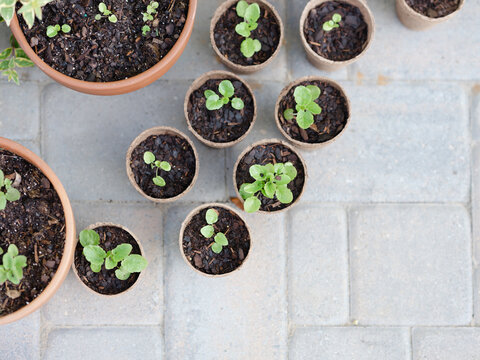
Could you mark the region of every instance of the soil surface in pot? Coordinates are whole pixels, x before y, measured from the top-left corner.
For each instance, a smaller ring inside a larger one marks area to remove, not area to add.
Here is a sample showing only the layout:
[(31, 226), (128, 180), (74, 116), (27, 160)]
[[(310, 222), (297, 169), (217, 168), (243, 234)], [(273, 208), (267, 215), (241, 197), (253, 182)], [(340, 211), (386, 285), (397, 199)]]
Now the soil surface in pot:
[(275, 52), (279, 45), (281, 30), (279, 25), (273, 13), (265, 7), (261, 6), (261, 15), (258, 21), (258, 28), (251, 32), (251, 38), (257, 39), (261, 42), (262, 46), (261, 50), (253, 55), (251, 58), (247, 58), (240, 52), (241, 44), (245, 38), (235, 32), (235, 26), (244, 20), (238, 16), (236, 12), (236, 3), (226, 11), (219, 19), (214, 29), (214, 40), (221, 54), (234, 63), (243, 66), (258, 65), (267, 61)]
[(305, 180), (305, 170), (300, 158), (287, 147), (279, 143), (268, 143), (268, 144), (256, 146), (243, 156), (239, 163), (235, 175), (238, 190), (243, 183), (252, 183), (256, 180), (251, 177), (249, 172), (250, 166), (257, 164), (260, 165), (291, 162), (297, 170), (297, 176), (293, 181), (288, 184), (288, 188), (293, 192), (293, 201), (289, 204), (281, 204), (276, 198), (270, 199), (259, 193), (258, 197), (262, 204), (260, 210), (271, 212), (281, 210), (293, 204), (300, 195), (304, 186)]
[[(329, 83), (318, 81), (305, 81), (291, 88), (284, 98), (280, 101), (279, 112), (277, 115), (283, 129), (289, 136), (296, 140), (307, 143), (322, 143), (332, 139), (338, 135), (345, 128), (349, 115), (347, 101), (340, 91), (335, 87)], [(295, 87), (313, 85), (320, 87), (321, 95), (315, 102), (323, 109), (320, 115), (314, 115), (314, 124), (309, 128), (305, 130), (299, 127), (295, 119), (291, 120), (286, 120), (283, 115), (285, 109), (295, 109), (296, 103), (294, 97)]]
[[(244, 84), (240, 81), (230, 78), (225, 79), (210, 79), (198, 89), (192, 92), (187, 107), (188, 115), (190, 123), (194, 130), (202, 137), (207, 140), (217, 143), (226, 143), (234, 141), (238, 139), (247, 132), (251, 125), (254, 115), (254, 103), (252, 95)], [(207, 90), (212, 90), (221, 96), (218, 90), (218, 87), (222, 80), (230, 80), (235, 88), (235, 92), (234, 96), (243, 100), (245, 107), (241, 110), (237, 110), (232, 107), (231, 103), (224, 105), (221, 109), (211, 111), (206, 108), (206, 99), (204, 93)]]
[[(105, 17), (97, 21), (94, 16), (99, 13), (98, 7), (100, 0), (56, 0), (43, 7), (43, 21), (36, 20), (32, 29), (28, 29), (22, 17), (18, 18), (28, 42), (38, 56), (54, 69), (72, 78), (94, 82), (107, 82), (125, 79), (140, 74), (159, 62), (170, 50), (178, 39), (187, 19), (188, 7), (188, 0), (156, 0), (159, 5), (153, 21), (144, 22), (142, 16), (151, 0), (128, 1), (118, 0), (102, 0), (118, 19), (117, 23), (112, 23)], [(69, 24), (72, 30), (67, 34), (60, 32), (52, 39), (46, 35), (47, 26)], [(152, 30), (145, 36), (141, 35), (143, 25), (149, 25)]]
[[(193, 149), (186, 139), (175, 135), (152, 135), (138, 145), (133, 151), (131, 156), (130, 165), (136, 182), (145, 194), (154, 198), (165, 199), (174, 197), (184, 192), (190, 185), (194, 179), (196, 168), (196, 159)], [(158, 175), (164, 178), (166, 185), (163, 187), (158, 186), (153, 183), (153, 179), (156, 175), (156, 170), (144, 162), (143, 156), (146, 151), (154, 152), (157, 160), (170, 162), (171, 170), (167, 172), (163, 170), (158, 170)]]
[(19, 254), (27, 257), (27, 266), (23, 270), (24, 276), (19, 285), (15, 285), (7, 280), (0, 288), (0, 317), (12, 313), (28, 304), (40, 295), (54, 276), (62, 258), (65, 241), (65, 225), (64, 212), (59, 196), (48, 179), (39, 169), (22, 158), (8, 151), (0, 149), (0, 168), (8, 178), (12, 180), (14, 186), (21, 194), (21, 198), (14, 202), (8, 202), (5, 209), (0, 211), (0, 247), (6, 252), (10, 244), (15, 244), (18, 248)]
[(205, 219), (206, 213), (209, 208), (204, 209), (192, 217), (184, 232), (182, 245), (184, 253), (191, 264), (198, 270), (208, 274), (219, 275), (231, 272), (238, 268), (244, 261), (250, 249), (250, 237), (246, 226), (243, 220), (233, 212), (227, 209), (220, 207), (211, 207), (219, 212), (218, 222), (213, 225), (215, 229), (215, 234), (222, 231), (226, 236), (229, 243), (219, 254), (213, 253), (211, 246), (214, 242), (213, 238), (207, 240), (200, 232), (201, 228), (207, 224)]
[[(90, 269), (90, 264), (83, 255), (83, 246), (78, 241), (75, 251), (75, 255), (74, 262), (78, 275), (83, 283), (96, 292), (101, 294), (110, 295), (118, 294), (127, 290), (137, 281), (140, 273), (133, 273), (128, 279), (123, 281), (118, 279), (115, 275), (115, 269), (107, 270), (104, 265), (99, 273), (95, 273)], [(110, 226), (103, 226), (93, 229), (100, 235), (100, 246), (106, 251), (112, 250), (120, 244), (127, 243), (133, 246), (131, 254), (141, 254), (139, 246), (135, 239), (125, 230), (121, 228)]]
[(457, 10), (460, 5), (460, 0), (406, 0), (406, 2), (412, 9), (421, 14), (428, 17), (433, 18), (440, 18), (449, 15)]
[[(327, 59), (334, 61), (347, 61), (359, 55), (364, 50), (367, 45), (368, 35), (368, 26), (363, 16), (358, 7), (339, 1), (328, 1), (311, 10), (305, 22), (304, 29), (305, 38), (312, 49), (319, 55)], [(328, 32), (323, 30), (323, 24), (332, 19), (333, 14), (339, 14), (343, 17), (338, 28), (335, 28)]]

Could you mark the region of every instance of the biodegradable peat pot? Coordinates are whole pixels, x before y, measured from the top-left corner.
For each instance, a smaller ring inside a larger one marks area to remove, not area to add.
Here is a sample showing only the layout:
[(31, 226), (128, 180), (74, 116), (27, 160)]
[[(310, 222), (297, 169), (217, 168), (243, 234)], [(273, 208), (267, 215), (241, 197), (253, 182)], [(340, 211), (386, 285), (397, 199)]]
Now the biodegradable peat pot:
[[(235, 210), (229, 206), (217, 203), (211, 203), (202, 205), (192, 210), (183, 223), (181, 229), (179, 237), (179, 243), (180, 251), (185, 262), (197, 272), (208, 277), (220, 277), (228, 275), (240, 269), (247, 259), (251, 251), (251, 238), (249, 226)], [(207, 224), (205, 216), (208, 209), (213, 209), (217, 211), (218, 215), (218, 221), (214, 224), (215, 234), (222, 231), (228, 239), (229, 244), (223, 248), (221, 252), (217, 254), (212, 251), (211, 247), (214, 242), (213, 238), (207, 239), (200, 232), (201, 228)]]
[[(282, 20), (275, 8), (265, 0), (247, 0), (248, 3), (257, 3), (261, 9), (261, 16), (259, 21), (257, 30), (252, 31), (251, 37), (255, 39), (257, 34), (262, 34), (263, 31), (269, 31), (269, 43), (262, 41), (262, 50), (249, 59), (245, 58), (240, 51), (240, 45), (244, 38), (235, 32), (235, 26), (244, 20), (236, 15), (236, 5), (239, 0), (227, 0), (218, 7), (212, 19), (210, 29), (210, 37), (212, 46), (216, 54), (221, 62), (238, 73), (252, 73), (261, 70), (271, 63), (278, 54), (283, 43), (284, 35), (284, 28)], [(235, 21), (227, 21), (233, 17)]]
[[(336, 82), (332, 80), (315, 76), (311, 76), (301, 78), (289, 84), (282, 90), (278, 98), (275, 109), (275, 117), (277, 126), (282, 134), (291, 142), (299, 147), (307, 149), (316, 149), (336, 141), (341, 134), (343, 134), (349, 123), (350, 115), (350, 102), (343, 88)], [(307, 86), (309, 85), (319, 86), (321, 92), (320, 96), (315, 102), (322, 108), (322, 112), (318, 115), (314, 115), (314, 124), (309, 128), (304, 130), (297, 124), (296, 119), (290, 120), (286, 120), (283, 114), (286, 109), (295, 109), (296, 103), (294, 97), (294, 91), (297, 86)]]
[[(373, 40), (375, 31), (375, 24), (373, 15), (366, 4), (366, 0), (311, 0), (304, 9), (300, 20), (300, 37), (308, 59), (312, 64), (321, 70), (332, 71), (338, 70), (356, 61), (363, 56), (370, 46)], [(336, 12), (343, 16), (339, 27), (327, 32), (322, 29), (323, 23), (331, 19)], [(348, 52), (343, 49), (336, 50), (340, 38), (347, 35), (351, 39), (351, 46)], [(364, 29), (360, 31), (347, 24), (345, 20), (347, 15), (357, 19), (363, 24)]]
[[(104, 265), (99, 273), (93, 273), (90, 268), (90, 264), (83, 254), (83, 248), (79, 240), (77, 241), (75, 249), (74, 261), (72, 265), (73, 271), (82, 284), (91, 292), (98, 295), (107, 296), (115, 296), (123, 294), (131, 290), (138, 283), (140, 278), (145, 270), (139, 273), (132, 273), (127, 280), (120, 280), (115, 277), (115, 269), (110, 270), (106, 270)], [(134, 234), (124, 226), (106, 222), (101, 222), (90, 225), (85, 229), (94, 230), (100, 235), (100, 246), (106, 251), (111, 251), (117, 246), (123, 243), (127, 243), (133, 246), (131, 254), (137, 254), (145, 257), (144, 252), (140, 242)]]
[[(52, 170), (45, 162), (32, 152), (16, 142), (0, 137), (0, 169), (5, 172), (5, 176), (15, 175), (13, 185), (21, 192), (21, 198), (14, 202), (9, 202), (4, 210), (0, 210), (0, 246), (6, 253), (8, 244), (12, 243), (18, 246), (19, 254), (27, 257), (27, 266), (23, 270), (24, 276), (19, 286), (13, 284), (8, 281), (0, 286), (0, 326), (9, 323), (19, 320), (37, 310), (47, 303), (63, 282), (72, 264), (75, 245), (75, 223), (72, 209), (66, 193), (60, 181)], [(6, 297), (6, 291), (15, 291), (21, 287), (20, 297), (13, 299)], [(12, 226), (11, 222), (16, 219), (11, 216), (21, 216), (22, 222), (18, 222)], [(33, 229), (24, 229), (27, 220)], [(53, 244), (54, 240), (62, 241), (61, 245)], [(30, 231), (35, 231), (35, 237), (31, 236)], [(62, 253), (55, 252), (61, 246)], [(15, 172), (19, 173), (18, 179)]]
[(269, 163), (281, 163), (292, 162), (297, 171), (297, 176), (292, 182), (288, 184), (288, 188), (293, 192), (293, 201), (288, 204), (281, 204), (276, 198), (269, 199), (259, 193), (258, 197), (262, 204), (258, 212), (265, 213), (270, 213), (284, 211), (289, 209), (296, 204), (303, 194), (308, 176), (306, 164), (303, 158), (292, 146), (285, 142), (277, 139), (266, 139), (255, 143), (246, 148), (240, 155), (235, 163), (233, 175), (233, 183), (238, 199), (244, 202), (239, 190), (243, 183), (251, 183), (255, 181), (249, 174), (249, 169), (252, 164), (265, 165)]
[[(33, 62), (46, 74), (59, 83), (74, 90), (85, 93), (95, 95), (118, 95), (134, 91), (142, 88), (152, 83), (165, 74), (176, 62), (183, 52), (188, 42), (193, 29), (197, 5), (197, 0), (189, 0), (189, 5), (187, 17), (180, 35), (173, 46), (165, 56), (157, 63), (147, 70), (135, 76), (116, 81), (106, 82), (93, 82), (75, 79), (58, 71), (53, 68), (40, 58), (27, 40), (16, 15), (14, 17), (10, 25), (11, 30), (22, 48)], [(81, 30), (76, 30), (72, 23), (72, 33)]]
[(413, 30), (425, 30), (435, 25), (446, 21), (455, 15), (464, 5), (464, 0), (457, 0), (458, 6), (455, 8), (454, 0), (437, 1), (437, 6), (443, 3), (451, 3), (448, 9), (440, 9), (440, 13), (434, 9), (429, 10), (425, 7), (414, 8), (408, 4), (416, 2), (413, 0), (396, 0), (396, 8), (397, 14), (401, 22), (407, 27)]
[[(216, 148), (223, 148), (230, 147), (242, 141), (252, 129), (257, 117), (257, 106), (255, 97), (253, 91), (249, 85), (239, 77), (230, 72), (224, 71), (214, 71), (201, 75), (191, 86), (187, 92), (184, 104), (184, 111), (189, 130), (193, 133), (195, 137), (208, 146)], [(206, 108), (206, 98), (204, 94), (205, 90), (213, 90), (221, 97), (218, 87), (222, 80), (230, 80), (235, 88), (235, 93), (232, 98), (237, 97), (243, 100), (245, 107), (241, 110), (237, 110), (232, 107), (231, 103), (224, 105), (221, 109), (211, 111)]]
[[(129, 180), (137, 191), (149, 200), (160, 203), (168, 203), (179, 199), (192, 189), (198, 177), (199, 167), (199, 159), (197, 151), (192, 141), (183, 133), (171, 127), (160, 126), (149, 129), (140, 134), (132, 143), (127, 151), (126, 160), (126, 169)], [(158, 175), (165, 178), (166, 185), (162, 187), (158, 186), (153, 183), (153, 178), (157, 175), (156, 170), (144, 162), (143, 156), (146, 151), (153, 152), (157, 160), (169, 162), (172, 169), (168, 172), (159, 169)], [(174, 148), (176, 155), (172, 155), (172, 151), (168, 148)]]

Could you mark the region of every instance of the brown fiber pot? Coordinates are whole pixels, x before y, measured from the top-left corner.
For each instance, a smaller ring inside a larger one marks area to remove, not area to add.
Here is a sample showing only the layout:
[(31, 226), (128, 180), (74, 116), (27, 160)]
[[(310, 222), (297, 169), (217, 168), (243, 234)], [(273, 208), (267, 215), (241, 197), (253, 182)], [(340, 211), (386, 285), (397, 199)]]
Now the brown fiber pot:
[(258, 210), (258, 213), (270, 214), (283, 212), (289, 210), (298, 203), (299, 199), (303, 196), (307, 182), (308, 176), (307, 168), (306, 163), (304, 159), (300, 153), (293, 147), (289, 144), (285, 142), (278, 139), (265, 139), (254, 143), (245, 149), (239, 156), (234, 166), (233, 177), (233, 184), (237, 198), (243, 203), (245, 202), (239, 192), (236, 179), (236, 174), (238, 166), (243, 157), (251, 150), (256, 147), (260, 145), (269, 144), (281, 144), (291, 150), (300, 160), (304, 169), (305, 176), (304, 180), (304, 184), (302, 189), (298, 197), (289, 205), (281, 210), (271, 211)]
[[(242, 141), (246, 137), (253, 127), (257, 117), (257, 104), (253, 90), (244, 80), (232, 73), (227, 71), (212, 71), (204, 74), (194, 81), (187, 92), (184, 104), (184, 112), (188, 127), (195, 137), (208, 146), (215, 148), (225, 148), (233, 146)], [(213, 79), (218, 80), (232, 78), (241, 82), (247, 89), (250, 93), (252, 97), (254, 105), (254, 112), (252, 121), (248, 129), (241, 137), (236, 140), (225, 143), (218, 143), (206, 139), (196, 132), (192, 126), (188, 114), (188, 105), (191, 94), (205, 84), (209, 80)]]
[[(117, 294), (102, 294), (95, 291), (85, 284), (80, 277), (75, 266), (74, 260), (72, 264), (72, 269), (77, 278), (82, 285), (90, 292), (98, 296), (113, 297), (120, 296), (118, 295), (123, 295), (132, 290), (138, 284), (144, 273), (145, 269), (140, 273), (137, 279), (134, 284), (124, 291)], [(142, 246), (136, 235), (127, 228), (121, 225), (111, 223), (107, 222), (98, 222), (87, 227), (86, 230), (93, 230), (98, 228), (107, 226), (110, 227), (114, 227), (122, 229), (129, 233), (134, 239), (138, 245), (140, 249), (140, 255), (145, 256), (145, 254)], [(75, 244), (75, 248), (79, 242), (79, 238), (77, 238)]]
[(435, 25), (446, 21), (452, 17), (462, 8), (464, 4), (464, 0), (460, 0), (459, 6), (456, 11), (446, 16), (439, 18), (431, 18), (417, 12), (408, 5), (405, 0), (396, 0), (396, 9), (397, 15), (401, 22), (408, 28), (415, 30), (425, 30), (430, 28)]
[(133, 77), (124, 80), (100, 83), (101, 82), (88, 82), (72, 78), (61, 73), (55, 70), (44, 62), (34, 51), (29, 45), (19, 24), (17, 16), (15, 14), (10, 25), (11, 30), (21, 47), (35, 64), (46, 74), (59, 83), (71, 89), (84, 93), (95, 95), (116, 95), (123, 94), (138, 90), (154, 82), (166, 73), (176, 62), (183, 52), (188, 42), (193, 29), (197, 5), (198, 0), (190, 0), (188, 14), (184, 28), (179, 38), (167, 55), (158, 63), (146, 71)]
[[(351, 104), (349, 99), (346, 94), (344, 89), (335, 81), (325, 78), (317, 76), (308, 76), (296, 80), (292, 82), (283, 89), (280, 94), (277, 100), (275, 108), (275, 118), (277, 126), (281, 133), (291, 142), (296, 146), (308, 150), (314, 150), (325, 146), (335, 141), (344, 133), (350, 122), (351, 110)], [(281, 101), (293, 87), (295, 87), (301, 83), (305, 82), (308, 81), (319, 81), (329, 83), (333, 87), (339, 90), (340, 92), (346, 100), (349, 116), (347, 119), (345, 126), (340, 133), (333, 138), (327, 141), (320, 143), (310, 143), (304, 142), (294, 139), (289, 135), (285, 131), (282, 127), (279, 117), (279, 110)]]
[(75, 222), (73, 213), (69, 199), (60, 181), (52, 170), (40, 157), (21, 145), (11, 140), (0, 137), (0, 148), (10, 151), (20, 156), (41, 170), (44, 175), (49, 179), (57, 193), (61, 201), (64, 212), (65, 219), (66, 233), (64, 249), (60, 264), (54, 276), (49, 284), (39, 296), (29, 304), (13, 313), (0, 318), (0, 325), (7, 324), (21, 319), (37, 310), (47, 303), (49, 300), (59, 288), (65, 279), (72, 263), (75, 247)]
[[(199, 156), (194, 144), (184, 133), (171, 127), (163, 126), (159, 126), (147, 130), (141, 133), (132, 143), (128, 149), (126, 156), (126, 169), (128, 178), (133, 186), (141, 195), (150, 200), (159, 203), (167, 203), (175, 201), (187, 194), (194, 186), (198, 177), (199, 167)], [(149, 196), (143, 191), (135, 181), (133, 171), (131, 170), (130, 161), (133, 150), (142, 142), (152, 135), (163, 135), (161, 134), (175, 135), (185, 139), (189, 143), (193, 150), (196, 160), (195, 174), (189, 187), (183, 192), (175, 197), (162, 199)]]
[[(270, 64), (278, 54), (283, 43), (284, 39), (284, 27), (282, 19), (274, 7), (268, 2), (264, 0), (246, 0), (249, 4), (254, 2), (258, 3), (260, 7), (267, 8), (275, 17), (280, 28), (280, 37), (278, 46), (276, 50), (268, 60), (261, 64), (248, 66), (238, 65), (227, 59), (219, 50), (215, 42), (214, 35), (214, 30), (217, 23), (220, 18), (228, 9), (240, 0), (227, 0), (218, 7), (211, 21), (210, 32), (210, 38), (213, 49), (221, 62), (228, 67), (237, 72), (247, 74), (256, 72), (264, 68)], [(235, 29), (231, 30), (235, 32)]]
[(350, 60), (342, 61), (335, 61), (327, 59), (319, 55), (310, 47), (304, 34), (304, 24), (311, 10), (323, 3), (332, 0), (311, 0), (304, 9), (300, 21), (300, 36), (302, 44), (306, 52), (308, 60), (316, 67), (321, 70), (328, 71), (335, 71), (355, 62), (364, 55), (369, 48), (374, 38), (375, 30), (375, 23), (373, 15), (366, 3), (366, 0), (341, 0), (341, 2), (350, 4), (359, 8), (368, 26), (368, 32), (367, 43), (363, 51), (358, 55)]
[[(242, 216), (236, 211), (231, 207), (227, 205), (218, 203), (209, 203), (197, 207), (191, 211), (185, 220), (183, 221), (179, 235), (179, 248), (183, 259), (188, 265), (191, 268), (201, 275), (211, 278), (218, 278), (227, 276), (237, 272), (242, 268), (249, 257), (252, 250), (253, 243), (251, 235), (251, 230), (248, 224)], [(248, 253), (241, 265), (234, 270), (228, 273), (216, 275), (204, 273), (193, 266), (188, 260), (183, 250), (183, 237), (186, 226), (188, 225), (194, 216), (204, 209), (211, 207), (220, 207), (233, 212), (235, 214), (244, 222), (248, 232), (250, 236), (250, 248)]]

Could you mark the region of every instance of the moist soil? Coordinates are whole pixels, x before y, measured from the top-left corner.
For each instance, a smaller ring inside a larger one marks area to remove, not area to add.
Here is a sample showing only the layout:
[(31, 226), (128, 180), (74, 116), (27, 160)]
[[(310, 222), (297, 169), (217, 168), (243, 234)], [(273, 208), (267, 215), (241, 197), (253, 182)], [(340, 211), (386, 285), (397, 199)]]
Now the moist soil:
[[(126, 79), (144, 72), (159, 62), (170, 50), (178, 39), (184, 27), (188, 12), (188, 0), (157, 0), (159, 6), (153, 20), (144, 23), (142, 13), (146, 11), (149, 0), (128, 1), (118, 0), (102, 0), (117, 17), (119, 22), (111, 23), (105, 16), (100, 20), (95, 20), (100, 0), (56, 0), (43, 7), (43, 21), (36, 20), (32, 29), (28, 29), (22, 17), (19, 17), (20, 24), (29, 44), (40, 58), (57, 71), (76, 79), (94, 82), (107, 82)], [(72, 29), (67, 35), (61, 32), (52, 39), (46, 35), (47, 26), (69, 24)], [(145, 36), (142, 35), (142, 27), (146, 24), (153, 30)]]
[(184, 232), (182, 247), (185, 255), (190, 263), (198, 270), (208, 274), (219, 275), (231, 272), (238, 268), (244, 261), (250, 249), (250, 237), (246, 225), (242, 219), (230, 210), (219, 207), (211, 207), (219, 213), (218, 221), (213, 225), (215, 229), (215, 234), (222, 231), (226, 236), (229, 243), (219, 254), (213, 253), (211, 246), (214, 242), (213, 238), (207, 240), (200, 232), (201, 228), (207, 224), (205, 219), (206, 213), (209, 208), (205, 208), (192, 217)]
[[(175, 135), (152, 135), (142, 142), (133, 150), (130, 161), (130, 165), (136, 182), (145, 194), (151, 197), (161, 199), (166, 199), (174, 197), (184, 192), (190, 185), (194, 179), (196, 168), (196, 159), (193, 149), (186, 139)], [(165, 179), (166, 185), (163, 187), (158, 186), (153, 183), (153, 179), (156, 175), (156, 168), (152, 169), (151, 166), (146, 164), (143, 159), (144, 153), (148, 151), (153, 152), (157, 160), (170, 162), (171, 170), (168, 172), (160, 169), (157, 174)]]
[[(358, 7), (339, 1), (328, 1), (311, 10), (306, 20), (304, 27), (304, 33), (307, 41), (311, 48), (319, 55), (327, 59), (334, 61), (346, 61), (356, 57), (364, 50), (367, 45), (368, 33), (368, 26)], [(327, 32), (323, 30), (323, 24), (327, 21), (331, 20), (333, 15), (337, 13), (343, 17), (339, 27)]]
[[(114, 295), (125, 291), (131, 287), (138, 279), (140, 273), (134, 273), (126, 280), (119, 280), (115, 275), (115, 269), (107, 270), (104, 265), (99, 273), (95, 273), (90, 269), (90, 264), (83, 255), (83, 248), (80, 242), (78, 242), (75, 251), (75, 258), (74, 262), (78, 275), (83, 283), (96, 292), (105, 295)], [(100, 235), (100, 245), (106, 252), (112, 250), (121, 244), (126, 243), (130, 244), (133, 248), (131, 254), (141, 254), (139, 246), (135, 239), (125, 230), (121, 228), (110, 226), (104, 226), (93, 229)]]
[[(337, 136), (345, 127), (349, 116), (347, 101), (340, 91), (335, 87), (328, 83), (319, 81), (305, 81), (293, 87), (280, 102), (279, 111), (277, 115), (283, 129), (289, 136), (296, 140), (307, 143), (322, 143), (330, 140)], [(315, 102), (323, 109), (320, 115), (314, 115), (314, 124), (309, 128), (305, 130), (299, 127), (295, 119), (287, 120), (284, 118), (283, 114), (286, 109), (295, 109), (296, 103), (294, 97), (295, 87), (313, 85), (320, 87), (321, 95)]]
[(417, 12), (425, 16), (432, 18), (440, 18), (449, 15), (457, 10), (460, 5), (460, 0), (406, 0), (406, 3), (413, 9)]
[(240, 52), (241, 44), (245, 38), (235, 32), (235, 26), (244, 20), (238, 16), (236, 12), (236, 3), (226, 11), (219, 19), (214, 29), (214, 40), (221, 54), (234, 63), (243, 66), (259, 65), (267, 61), (275, 52), (279, 45), (281, 30), (279, 25), (273, 13), (268, 9), (261, 6), (261, 15), (258, 21), (258, 28), (251, 32), (251, 38), (257, 39), (261, 42), (262, 46), (261, 50), (253, 55), (251, 58), (247, 58)]
[(63, 208), (59, 197), (49, 180), (39, 169), (22, 158), (8, 151), (0, 149), (0, 169), (4, 172), (5, 176), (13, 181), (14, 186), (21, 194), (21, 198), (14, 202), (8, 202), (5, 209), (0, 211), (0, 247), (6, 252), (10, 244), (15, 244), (19, 250), (19, 254), (27, 257), (27, 266), (23, 270), (24, 276), (19, 285), (15, 285), (7, 280), (0, 288), (0, 317), (12, 313), (30, 303), (41, 294), (54, 276), (62, 258), (65, 240), (65, 222)]
[[(252, 95), (247, 88), (242, 82), (232, 78), (225, 79), (210, 79), (198, 89), (192, 92), (187, 107), (188, 117), (191, 125), (196, 132), (204, 139), (217, 143), (226, 143), (234, 141), (238, 139), (246, 133), (250, 127), (254, 116), (254, 103)], [(237, 110), (232, 107), (231, 102), (218, 110), (211, 111), (206, 108), (206, 99), (204, 93), (207, 90), (213, 90), (220, 96), (218, 89), (219, 84), (224, 80), (230, 80), (235, 88), (235, 92), (234, 96), (243, 100), (245, 107), (241, 110)]]
[(270, 199), (266, 197), (260, 192), (257, 196), (262, 203), (260, 210), (271, 212), (281, 210), (293, 204), (300, 195), (304, 186), (305, 180), (305, 169), (299, 157), (288, 148), (282, 144), (278, 143), (270, 143), (263, 145), (258, 145), (245, 154), (239, 162), (235, 175), (238, 190), (243, 183), (252, 183), (256, 180), (249, 175), (249, 167), (256, 164), (261, 165), (291, 162), (297, 170), (297, 176), (293, 181), (288, 184), (288, 188), (293, 192), (293, 201), (289, 204), (281, 204), (276, 198)]

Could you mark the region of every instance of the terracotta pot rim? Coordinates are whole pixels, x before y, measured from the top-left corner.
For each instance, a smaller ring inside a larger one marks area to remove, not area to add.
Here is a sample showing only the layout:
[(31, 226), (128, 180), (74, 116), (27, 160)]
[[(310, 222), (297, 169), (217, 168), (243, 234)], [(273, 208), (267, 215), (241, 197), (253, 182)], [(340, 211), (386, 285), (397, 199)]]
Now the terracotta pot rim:
[[(110, 298), (125, 294), (134, 288), (138, 284), (140, 279), (143, 278), (143, 274), (146, 269), (139, 273), (139, 275), (135, 282), (127, 289), (119, 293), (115, 294), (103, 294), (99, 293), (85, 284), (81, 279), (76, 268), (74, 258), (72, 264), (72, 269), (77, 278), (83, 286), (87, 289), (92, 293), (98, 296), (105, 297), (110, 297)], [(96, 229), (100, 227), (115, 227), (124, 230), (130, 234), (134, 239), (139, 247), (141, 256), (145, 256), (143, 248), (140, 242), (134, 233), (127, 228), (125, 226), (109, 222), (98, 222), (90, 225), (84, 229), (92, 230)], [(77, 238), (75, 244), (75, 250), (79, 240), (79, 238)]]
[[(179, 130), (168, 126), (158, 126), (145, 130), (133, 140), (127, 151), (126, 158), (126, 169), (128, 178), (135, 189), (143, 196), (149, 200), (158, 203), (168, 203), (173, 202), (186, 195), (194, 186), (197, 180), (199, 172), (199, 156), (194, 144), (188, 136)], [(190, 184), (182, 193), (170, 198), (155, 198), (146, 194), (135, 181), (133, 172), (130, 165), (130, 161), (133, 150), (143, 141), (153, 135), (161, 135), (163, 134), (179, 136), (187, 141), (193, 150), (195, 158), (195, 174)]]
[(21, 319), (37, 310), (48, 302), (49, 300), (60, 287), (69, 272), (73, 259), (75, 247), (75, 221), (72, 208), (69, 199), (65, 190), (59, 179), (50, 167), (37, 155), (23, 146), (11, 140), (0, 137), (0, 147), (18, 155), (35, 166), (48, 178), (58, 195), (62, 204), (65, 220), (65, 242), (62, 257), (59, 266), (50, 282), (45, 289), (41, 292), (39, 296), (27, 305), (16, 311), (10, 314), (0, 317), (0, 325), (7, 324)]
[[(193, 135), (200, 141), (210, 147), (217, 148), (228, 148), (244, 140), (253, 128), (257, 118), (257, 102), (253, 90), (243, 79), (229, 71), (217, 70), (205, 73), (195, 80), (187, 91), (184, 103), (184, 113), (187, 123), (188, 128)], [(209, 80), (220, 78), (232, 78), (241, 82), (246, 88), (252, 97), (254, 109), (252, 120), (249, 127), (245, 133), (241, 136), (238, 139), (223, 143), (219, 143), (208, 140), (204, 138), (192, 127), (188, 112), (188, 105), (191, 94), (205, 84)]]
[[(283, 88), (277, 100), (275, 108), (275, 120), (278, 128), (283, 135), (292, 143), (296, 146), (306, 149), (311, 150), (320, 148), (332, 143), (337, 140), (340, 136), (344, 134), (346, 129), (350, 125), (351, 109), (351, 103), (343, 87), (337, 82), (331, 79), (319, 76), (306, 76), (293, 81)], [(348, 116), (344, 128), (333, 138), (324, 142), (316, 143), (309, 143), (297, 140), (290, 136), (283, 128), (280, 121), (279, 114), (280, 103), (290, 90), (294, 87), (306, 81), (319, 81), (327, 83), (339, 90), (341, 94), (345, 99), (347, 104)]]
[(259, 210), (255, 213), (270, 214), (275, 214), (283, 212), (289, 210), (296, 205), (305, 192), (305, 188), (307, 183), (308, 175), (306, 163), (302, 155), (291, 145), (285, 141), (274, 138), (264, 139), (256, 142), (247, 147), (238, 157), (235, 163), (233, 173), (233, 183), (236, 195), (241, 202), (244, 203), (244, 201), (239, 192), (236, 180), (236, 174), (239, 164), (242, 159), (249, 151), (260, 145), (275, 143), (273, 144), (280, 144), (286, 147), (292, 151), (299, 159), (304, 169), (304, 183), (302, 188), (297, 198), (285, 208), (279, 210), (271, 211)]
[[(190, 212), (182, 223), (181, 228), (179, 235), (179, 249), (182, 257), (185, 262), (194, 270), (198, 273), (206, 277), (211, 278), (218, 278), (228, 276), (233, 274), (237, 272), (244, 267), (244, 265), (249, 257), (253, 247), (252, 233), (250, 227), (246, 221), (235, 209), (228, 205), (220, 203), (212, 202), (214, 203), (206, 203), (196, 207)], [(192, 265), (188, 260), (183, 250), (183, 237), (185, 229), (188, 225), (194, 216), (204, 209), (206, 208), (210, 208), (213, 207), (219, 207), (231, 211), (241, 219), (244, 223), (250, 238), (250, 247), (249, 251), (241, 264), (237, 268), (230, 272), (216, 275), (212, 274), (208, 274), (201, 271)]]
[(233, 62), (228, 59), (221, 53), (216, 44), (214, 37), (214, 31), (217, 23), (221, 16), (233, 5), (240, 0), (227, 0), (220, 5), (216, 10), (210, 24), (210, 40), (214, 51), (222, 63), (235, 71), (241, 73), (251, 73), (259, 71), (267, 66), (278, 56), (284, 40), (285, 33), (283, 21), (274, 6), (265, 0), (248, 0), (249, 3), (255, 2), (271, 11), (278, 23), (280, 30), (280, 37), (278, 45), (275, 51), (268, 60), (260, 64), (254, 65), (240, 65)]

